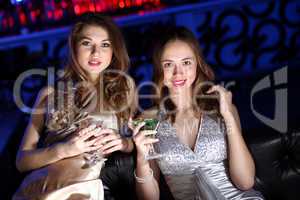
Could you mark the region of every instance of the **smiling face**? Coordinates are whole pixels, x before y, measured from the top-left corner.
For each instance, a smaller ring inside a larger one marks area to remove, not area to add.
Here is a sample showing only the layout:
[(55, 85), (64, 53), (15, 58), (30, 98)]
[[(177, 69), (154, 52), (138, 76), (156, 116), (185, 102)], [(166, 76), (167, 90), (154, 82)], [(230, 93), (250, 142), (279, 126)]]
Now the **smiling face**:
[(112, 59), (113, 54), (112, 45), (108, 33), (105, 29), (100, 26), (92, 25), (86, 25), (82, 30), (80, 35), (81, 35), (76, 47), (77, 49), (76, 53), (77, 57), (77, 61), (80, 66), (87, 75), (94, 81), (98, 79), (101, 72), (107, 68), (110, 64)]
[(170, 42), (165, 45), (163, 53), (161, 59), (161, 65), (163, 69), (164, 78), (163, 81), (165, 86), (167, 86), (171, 93), (186, 92), (191, 92), (193, 82), (195, 81), (196, 76), (197, 64), (195, 55), (191, 47), (187, 43), (180, 40), (176, 40)]

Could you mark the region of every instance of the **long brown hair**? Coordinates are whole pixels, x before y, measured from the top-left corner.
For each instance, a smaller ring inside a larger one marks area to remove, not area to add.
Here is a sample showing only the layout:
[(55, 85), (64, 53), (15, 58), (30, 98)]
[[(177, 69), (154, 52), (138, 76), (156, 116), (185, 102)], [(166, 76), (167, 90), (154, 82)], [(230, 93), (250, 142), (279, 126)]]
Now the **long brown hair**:
[[(98, 95), (103, 94), (101, 98), (104, 102), (97, 102), (97, 104), (101, 103), (105, 109), (112, 111), (120, 111), (116, 113), (119, 119), (127, 119), (134, 108), (128, 104), (129, 99), (134, 93), (133, 89), (134, 89), (133, 85), (121, 74), (113, 72), (111, 71), (122, 72), (126, 72), (129, 66), (129, 58), (124, 40), (121, 31), (110, 17), (97, 13), (84, 13), (74, 25), (68, 38), (69, 56), (68, 62), (65, 69), (65, 73), (62, 79), (67, 81), (71, 80), (76, 83), (83, 82), (92, 83), (88, 76), (80, 66), (77, 60), (77, 46), (84, 28), (88, 26), (99, 26), (105, 29), (108, 33), (109, 39), (112, 45), (113, 55), (110, 65), (101, 73), (99, 82), (94, 84), (97, 90)], [(89, 89), (82, 87), (79, 96), (84, 97)]]
[[(168, 43), (173, 42), (177, 40), (187, 43), (192, 50), (196, 58), (197, 67), (196, 72), (196, 78), (192, 85), (192, 94), (199, 96), (204, 94), (208, 90), (209, 86), (204, 86), (199, 89), (199, 85), (200, 87), (203, 82), (210, 81), (208, 82), (214, 81), (215, 77), (214, 73), (209, 65), (205, 61), (197, 39), (191, 31), (184, 27), (169, 27), (162, 35), (161, 39), (156, 45), (153, 52), (154, 76), (154, 81), (158, 87), (158, 94), (159, 98), (155, 100), (156, 106), (164, 106), (164, 109), (166, 109), (168, 116), (171, 117), (173, 123), (175, 119), (176, 107), (172, 100), (168, 99), (164, 101), (164, 105), (161, 105), (161, 100), (169, 95), (168, 88), (163, 84), (164, 76), (163, 69), (161, 64), (161, 60), (165, 47)], [(217, 107), (216, 101), (212, 99), (207, 101), (202, 98), (196, 98), (196, 105), (192, 105), (195, 112), (200, 112), (204, 110), (211, 110)]]

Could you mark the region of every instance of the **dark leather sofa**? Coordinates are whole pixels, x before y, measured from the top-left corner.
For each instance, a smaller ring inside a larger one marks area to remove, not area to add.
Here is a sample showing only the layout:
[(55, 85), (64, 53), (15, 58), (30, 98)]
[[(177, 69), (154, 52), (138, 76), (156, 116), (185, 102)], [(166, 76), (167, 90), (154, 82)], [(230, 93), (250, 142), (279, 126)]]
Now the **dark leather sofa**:
[(257, 130), (250, 131), (248, 137), (246, 134), (245, 139), (249, 146), (255, 161), (256, 169), (256, 180), (255, 187), (262, 192), (267, 200), (295, 200), (300, 199), (300, 131), (298, 130), (290, 131), (284, 134), (279, 133), (269, 128), (257, 131)]

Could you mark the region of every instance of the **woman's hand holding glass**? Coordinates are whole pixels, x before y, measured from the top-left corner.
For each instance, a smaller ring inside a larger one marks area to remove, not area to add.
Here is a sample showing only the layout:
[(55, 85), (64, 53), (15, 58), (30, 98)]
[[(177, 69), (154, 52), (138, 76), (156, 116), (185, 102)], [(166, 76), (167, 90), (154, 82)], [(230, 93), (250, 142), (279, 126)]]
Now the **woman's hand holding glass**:
[(102, 128), (100, 127), (95, 127), (97, 126), (93, 124), (83, 129), (82, 129), (75, 134), (67, 140), (65, 142), (59, 143), (58, 144), (59, 150), (60, 148), (59, 155), (63, 158), (65, 158), (75, 156), (84, 153), (93, 151), (98, 150), (101, 146), (97, 144), (97, 142), (98, 136)]
[(99, 146), (97, 145), (101, 146), (100, 149), (101, 150), (103, 154), (108, 154), (112, 153), (116, 151), (126, 151), (129, 142), (126, 138), (122, 138), (120, 134), (115, 130), (114, 129), (106, 128), (107, 129), (102, 129), (99, 133), (99, 137), (97, 138), (96, 145)]
[(155, 130), (141, 130), (145, 124), (145, 122), (142, 122), (134, 126), (131, 120), (130, 125), (131, 123), (130, 127), (132, 128), (133, 132), (133, 140), (136, 146), (137, 151), (137, 155), (138, 159), (142, 159), (147, 160), (147, 156), (152, 148), (153, 148), (153, 143), (155, 143), (159, 141), (157, 138), (149, 137), (149, 135), (155, 135), (157, 131)]

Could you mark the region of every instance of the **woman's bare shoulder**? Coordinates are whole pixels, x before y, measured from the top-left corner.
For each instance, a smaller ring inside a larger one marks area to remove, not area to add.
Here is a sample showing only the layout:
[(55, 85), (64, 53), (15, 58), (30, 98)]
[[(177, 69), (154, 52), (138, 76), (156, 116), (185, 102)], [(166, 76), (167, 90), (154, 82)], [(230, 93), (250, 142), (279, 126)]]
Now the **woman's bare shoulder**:
[(40, 96), (42, 97), (46, 97), (52, 94), (53, 94), (54, 90), (54, 87), (50, 86), (45, 86), (47, 87), (42, 88), (40, 92)]
[(47, 100), (50, 96), (51, 95), (54, 93), (54, 88), (50, 86), (45, 86), (47, 87), (42, 88), (38, 94), (38, 97), (37, 97), (35, 105), (38, 106), (44, 106), (44, 105), (47, 101)]

